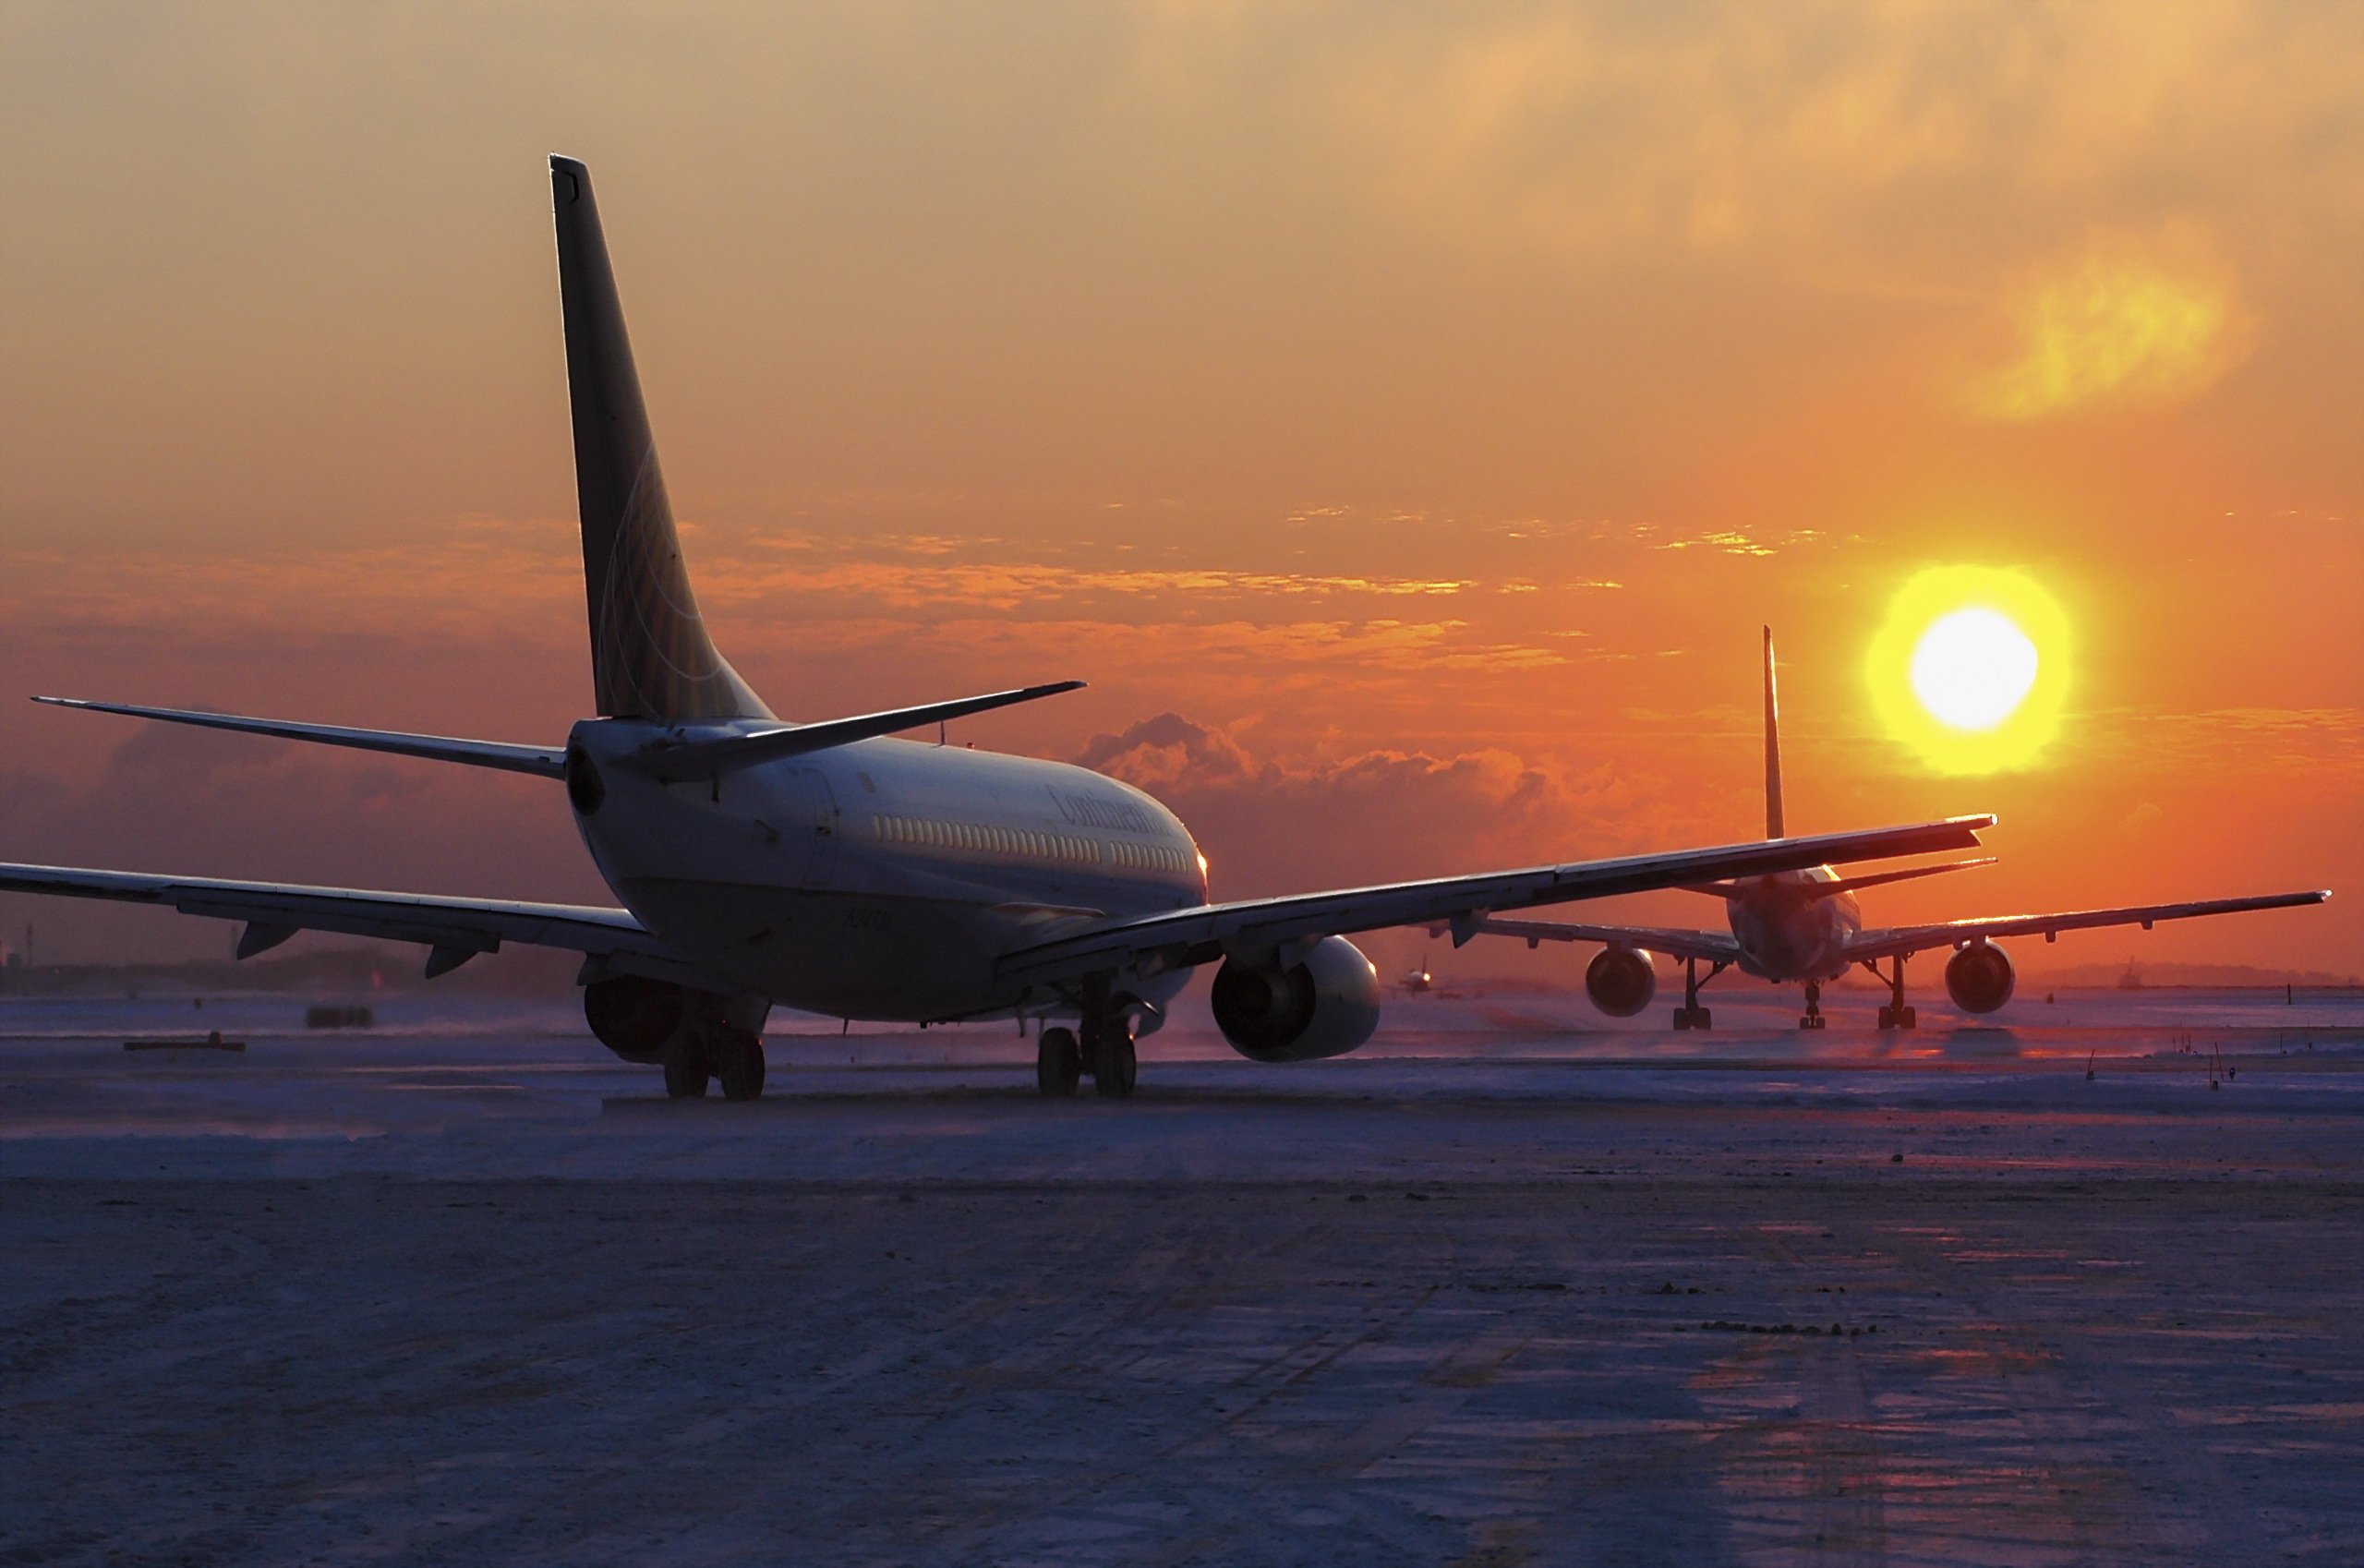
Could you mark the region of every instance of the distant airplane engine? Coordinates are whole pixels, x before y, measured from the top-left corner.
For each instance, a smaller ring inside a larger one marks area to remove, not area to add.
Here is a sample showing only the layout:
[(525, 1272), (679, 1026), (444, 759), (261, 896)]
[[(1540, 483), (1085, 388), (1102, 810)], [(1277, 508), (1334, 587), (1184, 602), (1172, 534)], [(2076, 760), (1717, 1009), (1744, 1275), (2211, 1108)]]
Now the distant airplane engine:
[(1650, 1004), (1656, 990), (1655, 964), (1651, 953), (1633, 947), (1606, 947), (1593, 959), (1586, 972), (1586, 985), (1590, 999), (1599, 1011), (1610, 1017), (1624, 1018), (1637, 1015)]
[(2015, 969), (2003, 948), (1987, 942), (1974, 942), (1958, 950), (1947, 965), (1945, 975), (1946, 987), (1955, 1004), (1967, 1012), (1984, 1014), (1996, 1010), (2009, 1000), (2015, 989)]
[(634, 976), (617, 976), (595, 982), (584, 989), (584, 1008), (589, 1027), (599, 1041), (624, 1060), (647, 1065), (662, 1062), (664, 1049), (681, 1026), (688, 1010), (689, 992), (679, 984)]
[(1321, 939), (1300, 962), (1285, 970), (1275, 964), (1252, 966), (1233, 959), (1224, 962), (1212, 983), (1212, 1014), (1228, 1043), (1244, 1057), (1265, 1063), (1304, 1061), (1345, 1055), (1367, 1042), (1375, 1030), (1381, 1012), (1381, 987), (1375, 968), (1358, 948), (1341, 936)]

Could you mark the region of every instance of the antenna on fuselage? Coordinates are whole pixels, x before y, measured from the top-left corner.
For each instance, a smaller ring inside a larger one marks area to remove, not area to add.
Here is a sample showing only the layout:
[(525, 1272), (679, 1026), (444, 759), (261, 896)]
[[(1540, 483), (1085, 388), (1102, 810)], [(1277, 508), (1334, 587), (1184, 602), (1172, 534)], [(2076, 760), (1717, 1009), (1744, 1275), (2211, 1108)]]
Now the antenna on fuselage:
[(1778, 725), (1778, 705), (1773, 639), (1769, 625), (1763, 628), (1764, 740), (1766, 779), (1766, 835), (1771, 840), (1785, 837)]

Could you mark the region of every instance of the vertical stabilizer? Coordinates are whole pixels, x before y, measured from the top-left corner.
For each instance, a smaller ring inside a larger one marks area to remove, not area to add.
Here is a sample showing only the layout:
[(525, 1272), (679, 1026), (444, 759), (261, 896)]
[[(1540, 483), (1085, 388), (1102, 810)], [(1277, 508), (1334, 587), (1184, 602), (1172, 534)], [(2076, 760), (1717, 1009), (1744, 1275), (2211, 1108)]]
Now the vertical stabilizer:
[(550, 164), (596, 696), (599, 715), (674, 721), (769, 716), (768, 711), (716, 650), (706, 633), (687, 575), (642, 397), (587, 170), (576, 160), (552, 155)]
[(1768, 625), (1764, 630), (1763, 657), (1763, 682), (1766, 803), (1766, 832), (1768, 838), (1785, 838), (1784, 818), (1778, 726), (1778, 708), (1773, 637)]

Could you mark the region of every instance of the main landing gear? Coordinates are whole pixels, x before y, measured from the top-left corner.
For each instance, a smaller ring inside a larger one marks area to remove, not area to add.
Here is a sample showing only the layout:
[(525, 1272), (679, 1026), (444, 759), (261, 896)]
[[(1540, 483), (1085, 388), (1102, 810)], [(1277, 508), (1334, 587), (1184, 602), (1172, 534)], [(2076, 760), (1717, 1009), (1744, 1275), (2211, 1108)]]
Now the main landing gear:
[(1685, 959), (1685, 995), (1683, 1006), (1675, 1009), (1672, 1016), (1673, 1028), (1678, 1031), (1694, 1030), (1708, 1030), (1712, 1025), (1712, 1011), (1699, 1004), (1699, 990), (1703, 984), (1712, 980), (1728, 966), (1724, 961), (1715, 961), (1704, 982), (1699, 975), (1697, 959)]
[(664, 1076), (668, 1096), (675, 1099), (706, 1097), (711, 1081), (718, 1080), (726, 1100), (747, 1102), (761, 1097), (766, 1079), (766, 1059), (760, 1036), (753, 1031), (730, 1025), (709, 1035), (700, 1031), (678, 1041), (664, 1057)]
[(1900, 955), (1893, 959), (1890, 974), (1882, 976), (1876, 961), (1863, 961), (1863, 967), (1876, 977), (1887, 979), (1890, 986), (1890, 1002), (1878, 1010), (1877, 1024), (1881, 1030), (1896, 1029), (1910, 1030), (1917, 1027), (1917, 1012), (1904, 1001), (1904, 958)]
[(1079, 1031), (1063, 1027), (1043, 1028), (1038, 1036), (1037, 1076), (1039, 1094), (1049, 1099), (1075, 1096), (1083, 1075), (1092, 1075), (1099, 1097), (1123, 1099), (1132, 1095), (1139, 1069), (1131, 1015), (1087, 1014)]
[(1810, 981), (1804, 984), (1805, 1013), (1800, 1019), (1799, 1027), (1803, 1030), (1821, 1030), (1827, 1028), (1827, 1018), (1821, 1012), (1819, 1005), (1821, 989), (1819, 982)]

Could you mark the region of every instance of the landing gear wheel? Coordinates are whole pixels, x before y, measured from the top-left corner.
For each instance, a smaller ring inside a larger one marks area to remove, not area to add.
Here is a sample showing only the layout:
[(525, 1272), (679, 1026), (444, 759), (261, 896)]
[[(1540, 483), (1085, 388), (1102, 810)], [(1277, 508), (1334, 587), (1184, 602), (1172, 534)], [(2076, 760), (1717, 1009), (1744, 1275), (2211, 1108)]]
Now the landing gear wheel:
[(754, 1101), (762, 1095), (766, 1076), (766, 1060), (761, 1039), (751, 1032), (734, 1031), (725, 1035), (716, 1047), (716, 1068), (725, 1098), (731, 1101)]
[(705, 1097), (712, 1073), (711, 1051), (701, 1043), (690, 1042), (678, 1046), (665, 1058), (664, 1078), (668, 1096), (675, 1099)]
[(1082, 1072), (1082, 1055), (1075, 1032), (1063, 1027), (1042, 1030), (1038, 1037), (1037, 1078), (1039, 1093), (1045, 1098), (1073, 1097), (1076, 1093)]
[(1896, 1009), (1896, 1027), (1904, 1030), (1912, 1030), (1917, 1028), (1917, 1011), (1912, 1007), (1908, 1006)]
[(1093, 1074), (1099, 1097), (1123, 1099), (1131, 1097), (1137, 1078), (1137, 1055), (1128, 1020), (1120, 1020), (1091, 1031), (1096, 1036), (1092, 1047)]
[(1712, 1027), (1712, 1011), (1705, 1007), (1686, 1007), (1675, 1008), (1673, 1015), (1673, 1026), (1677, 1031), (1695, 1030), (1706, 1031)]
[(1688, 1031), (1692, 1026), (1691, 1010), (1684, 1007), (1676, 1007), (1672, 1013), (1672, 1028), (1678, 1031)]
[(1883, 1005), (1878, 1009), (1876, 1019), (1876, 1027), (1884, 1031), (1898, 1027), (1895, 1009), (1888, 1006)]

